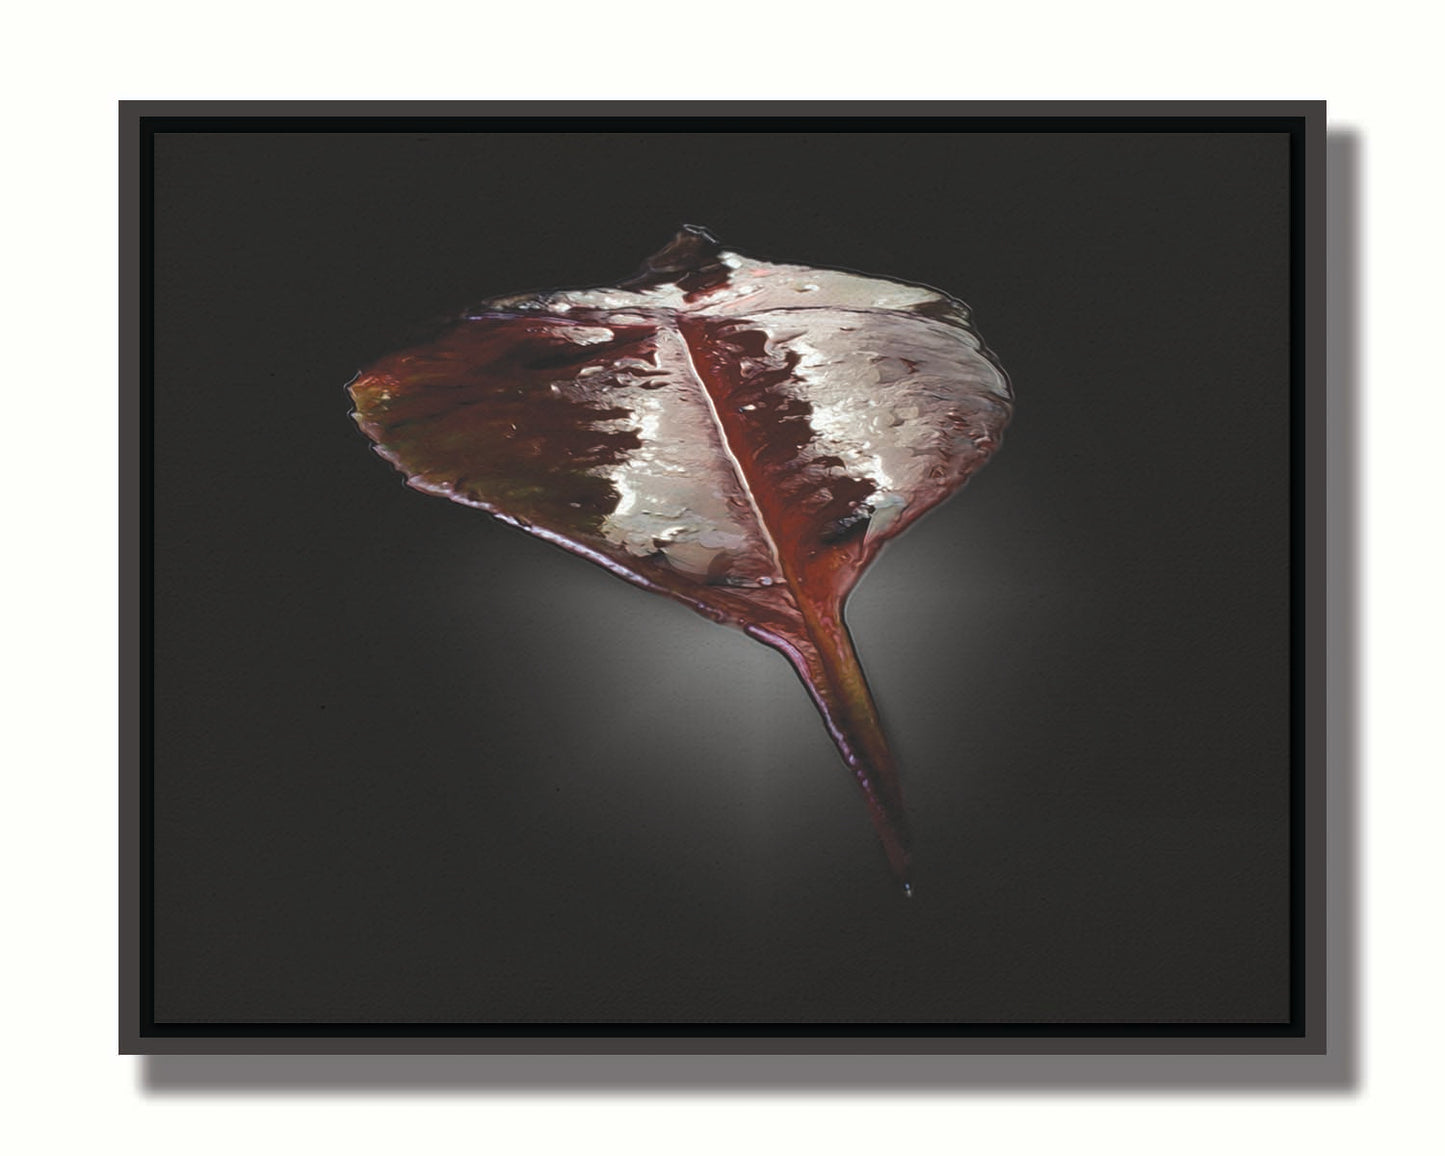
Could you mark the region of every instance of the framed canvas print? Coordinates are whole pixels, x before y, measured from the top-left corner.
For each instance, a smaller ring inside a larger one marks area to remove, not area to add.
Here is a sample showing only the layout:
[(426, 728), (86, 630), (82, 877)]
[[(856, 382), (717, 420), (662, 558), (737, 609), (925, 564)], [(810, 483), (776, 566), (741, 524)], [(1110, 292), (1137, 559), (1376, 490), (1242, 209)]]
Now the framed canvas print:
[(1319, 1052), (1323, 1047), (1322, 800), (1317, 676), (1304, 659), (1319, 630), (1323, 104), (1225, 105), (121, 105), (126, 597), (121, 1048), (130, 1052)]

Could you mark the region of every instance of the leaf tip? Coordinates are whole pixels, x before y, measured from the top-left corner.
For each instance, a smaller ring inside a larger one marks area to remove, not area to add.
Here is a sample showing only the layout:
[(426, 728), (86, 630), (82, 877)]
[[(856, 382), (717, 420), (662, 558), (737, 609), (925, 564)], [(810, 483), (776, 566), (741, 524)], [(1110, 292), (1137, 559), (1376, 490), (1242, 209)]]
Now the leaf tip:
[(722, 249), (720, 241), (705, 227), (685, 223), (670, 242), (646, 261), (644, 267), (645, 272), (670, 274), (698, 270), (715, 264)]

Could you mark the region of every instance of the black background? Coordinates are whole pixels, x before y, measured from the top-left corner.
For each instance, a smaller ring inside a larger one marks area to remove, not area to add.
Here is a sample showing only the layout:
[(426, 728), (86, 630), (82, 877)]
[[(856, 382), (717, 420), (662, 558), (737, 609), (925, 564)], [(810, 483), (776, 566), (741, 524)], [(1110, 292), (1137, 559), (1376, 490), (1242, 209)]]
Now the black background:
[[(163, 133), (155, 138), (155, 1018), (164, 1023), (1238, 1023), (1289, 1017), (1288, 137), (1278, 133)], [(778, 654), (475, 511), (408, 490), (350, 422), (345, 382), (422, 320), (496, 293), (618, 281), (688, 221), (750, 256), (845, 267), (934, 285), (966, 300), (1019, 395), (1005, 447), (964, 492), (891, 544), (852, 597), (849, 619), (905, 774), (915, 836), (915, 898), (905, 901), (892, 881), (857, 792), (800, 685)]]

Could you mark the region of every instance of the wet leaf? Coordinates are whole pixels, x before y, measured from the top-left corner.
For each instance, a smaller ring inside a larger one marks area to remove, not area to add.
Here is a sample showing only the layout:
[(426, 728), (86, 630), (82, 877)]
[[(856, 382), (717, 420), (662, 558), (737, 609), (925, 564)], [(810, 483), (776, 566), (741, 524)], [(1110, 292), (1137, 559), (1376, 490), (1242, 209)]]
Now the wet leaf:
[(973, 329), (964, 304), (926, 287), (839, 271), (757, 261), (726, 251), (702, 229), (688, 227), (619, 286), (490, 299), (441, 325), (426, 342), (379, 360), (351, 384), (356, 422), (413, 487), (479, 508), (776, 647), (794, 664), (860, 787), (893, 870), (907, 886), (908, 857), (905, 815), (898, 774), (842, 614), (845, 598), (884, 543), (961, 486), (997, 447), (1012, 406), (1008, 381)]

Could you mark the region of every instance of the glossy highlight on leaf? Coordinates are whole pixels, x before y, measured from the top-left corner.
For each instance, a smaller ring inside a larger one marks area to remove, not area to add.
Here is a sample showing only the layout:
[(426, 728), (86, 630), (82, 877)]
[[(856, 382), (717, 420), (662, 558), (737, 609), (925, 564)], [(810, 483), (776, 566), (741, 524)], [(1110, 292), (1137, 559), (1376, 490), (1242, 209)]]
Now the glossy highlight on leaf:
[(1012, 410), (1008, 378), (976, 333), (963, 303), (927, 287), (835, 270), (758, 261), (727, 251), (703, 229), (687, 226), (631, 279), (613, 287), (492, 298), (443, 323), (424, 343), (381, 359), (350, 383), (357, 424), (415, 488), (481, 509), (775, 647), (792, 662), (861, 788), (892, 870), (908, 888), (908, 840), (899, 777), (843, 617), (845, 599), (883, 544), (964, 484), (997, 447)]

